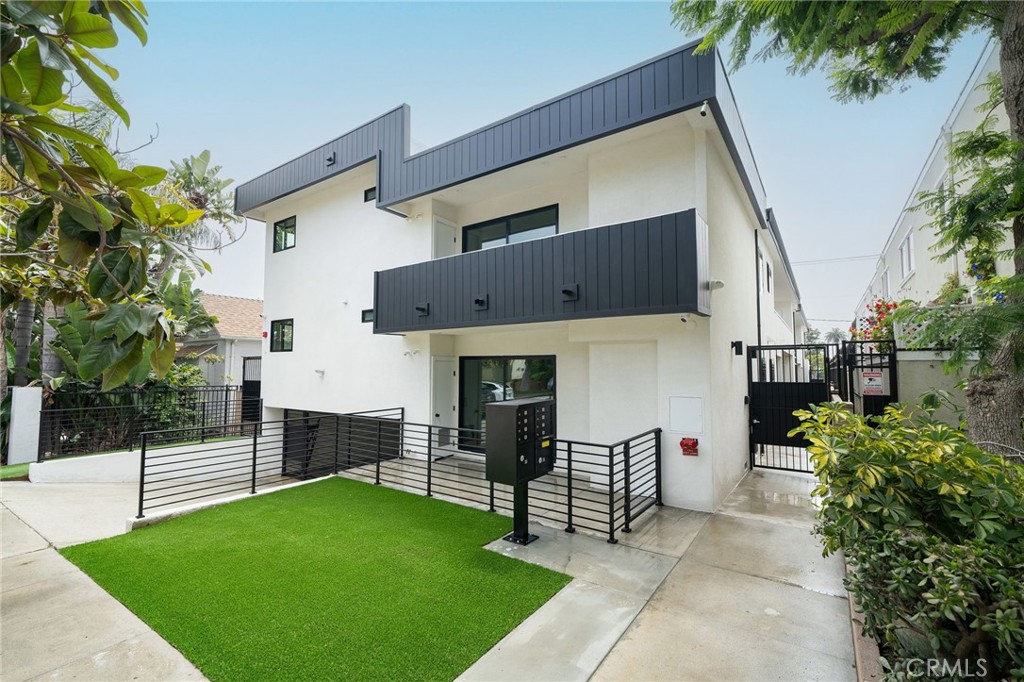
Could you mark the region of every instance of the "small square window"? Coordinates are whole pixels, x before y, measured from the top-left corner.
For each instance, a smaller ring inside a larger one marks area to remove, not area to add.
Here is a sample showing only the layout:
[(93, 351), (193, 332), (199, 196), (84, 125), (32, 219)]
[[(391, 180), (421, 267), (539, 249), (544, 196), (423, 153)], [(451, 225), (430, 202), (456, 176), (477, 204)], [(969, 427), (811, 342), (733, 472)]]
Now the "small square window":
[(285, 320), (276, 320), (271, 322), (270, 345), (270, 352), (290, 352), (293, 348), (293, 319), (287, 319)]
[(374, 309), (367, 309), (362, 311), (361, 316), (361, 321), (364, 323), (370, 323), (374, 322)]
[(274, 238), (273, 251), (278, 252), (293, 248), (295, 244), (296, 218), (294, 216), (274, 223)]
[(364, 202), (376, 201), (377, 196), (377, 187), (372, 187), (364, 190)]

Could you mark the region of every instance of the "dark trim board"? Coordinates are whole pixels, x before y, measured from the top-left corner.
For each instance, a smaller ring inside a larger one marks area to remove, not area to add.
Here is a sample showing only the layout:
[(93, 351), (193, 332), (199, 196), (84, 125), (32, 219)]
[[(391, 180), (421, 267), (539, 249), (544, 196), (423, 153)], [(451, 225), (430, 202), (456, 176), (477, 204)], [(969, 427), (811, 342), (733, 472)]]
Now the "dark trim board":
[(376, 158), (377, 162), (377, 207), (384, 208), (453, 185), (696, 107), (715, 96), (716, 51), (693, 55), (698, 40), (418, 154), (409, 155), (409, 106), (404, 104), (330, 142), (237, 187), (235, 194), (235, 210), (245, 213)]
[(711, 315), (708, 285), (707, 227), (692, 210), (614, 225), (586, 229), (376, 272), (374, 280), (374, 333), (394, 333), (593, 318), (688, 313)]

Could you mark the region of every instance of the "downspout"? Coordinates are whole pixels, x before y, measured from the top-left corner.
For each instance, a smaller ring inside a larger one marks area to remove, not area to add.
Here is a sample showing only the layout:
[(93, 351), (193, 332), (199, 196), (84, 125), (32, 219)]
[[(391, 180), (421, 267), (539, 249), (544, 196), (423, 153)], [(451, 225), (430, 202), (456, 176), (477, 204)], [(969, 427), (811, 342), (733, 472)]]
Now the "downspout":
[(755, 280), (756, 302), (757, 345), (762, 346), (762, 326), (761, 303), (760, 280), (759, 255), (759, 233), (755, 228), (755, 252), (754, 256), (755, 264)]

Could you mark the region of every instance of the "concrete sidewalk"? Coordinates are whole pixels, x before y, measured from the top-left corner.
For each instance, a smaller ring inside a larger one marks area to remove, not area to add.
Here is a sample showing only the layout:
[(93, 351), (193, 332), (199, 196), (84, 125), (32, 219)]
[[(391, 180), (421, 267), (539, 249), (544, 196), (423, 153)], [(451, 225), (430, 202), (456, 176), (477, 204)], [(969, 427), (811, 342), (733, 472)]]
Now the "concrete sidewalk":
[(464, 673), (460, 679), (468, 682), (506, 680), (593, 680), (836, 681), (855, 680), (851, 621), (842, 581), (843, 565), (837, 557), (822, 559), (820, 545), (811, 533), (815, 513), (809, 493), (814, 484), (810, 477), (759, 471), (749, 474), (714, 515), (664, 508), (638, 521), (632, 534), (619, 534), (620, 545), (610, 545), (596, 538), (533, 526), (541, 540), (525, 547), (498, 541), (488, 546), (492, 550), (570, 574), (575, 579)]
[(822, 558), (819, 542), (811, 533), (815, 513), (809, 494), (815, 483), (811, 477), (758, 470), (748, 475), (701, 530), (656, 592), (592, 677), (596, 680), (729, 680), (740, 681), (855, 680), (851, 619), (843, 581), (843, 566), (840, 557)]
[(0, 678), (6, 682), (33, 680), (94, 680), (98, 682), (130, 681), (201, 680), (205, 677), (176, 650), (53, 548), (125, 533), (125, 520), (131, 512), (134, 486), (87, 484), (39, 484), (8, 482), (0, 484), (0, 651)]

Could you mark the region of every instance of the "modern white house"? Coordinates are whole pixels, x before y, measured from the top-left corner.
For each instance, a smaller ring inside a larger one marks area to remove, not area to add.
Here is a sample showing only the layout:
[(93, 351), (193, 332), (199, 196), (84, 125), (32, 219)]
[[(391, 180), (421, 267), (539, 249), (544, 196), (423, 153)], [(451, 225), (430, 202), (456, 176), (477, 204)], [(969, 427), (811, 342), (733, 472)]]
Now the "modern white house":
[[(867, 316), (867, 305), (880, 298), (893, 301), (910, 300), (926, 303), (935, 299), (943, 285), (954, 278), (967, 283), (974, 279), (964, 254), (958, 254), (942, 262), (935, 259), (936, 230), (930, 226), (932, 219), (923, 209), (918, 208), (920, 194), (962, 180), (950, 166), (949, 151), (955, 135), (976, 129), (988, 112), (977, 110), (989, 97), (984, 85), (991, 73), (1000, 71), (998, 45), (990, 42), (984, 49), (950, 113), (942, 127), (882, 250), (875, 271), (854, 312), (857, 322)], [(1012, 262), (1000, 258), (996, 263), (997, 275), (1012, 275)], [(1001, 106), (996, 112), (999, 126), (1005, 130), (1010, 126), (1004, 110)]]
[[(747, 346), (798, 343), (806, 328), (798, 289), (719, 54), (694, 55), (691, 43), (424, 151), (410, 154), (410, 108), (404, 104), (236, 188), (236, 210), (266, 224), (265, 331), (262, 390), (266, 420), (301, 411), (333, 413), (402, 406), (407, 421), (446, 427), (484, 428), (484, 407), (488, 402), (542, 395), (556, 398), (558, 437), (606, 444), (661, 426), (664, 502), (676, 506), (709, 511), (722, 501), (750, 465)], [(697, 456), (682, 454), (679, 442), (684, 436), (699, 442)]]
[(263, 350), (263, 305), (261, 300), (214, 294), (202, 293), (201, 300), (207, 312), (219, 320), (208, 332), (193, 336), (183, 342), (177, 354), (180, 362), (191, 362), (200, 368), (207, 383), (212, 386), (239, 385), (243, 379), (244, 362), (246, 358), (260, 357)]

